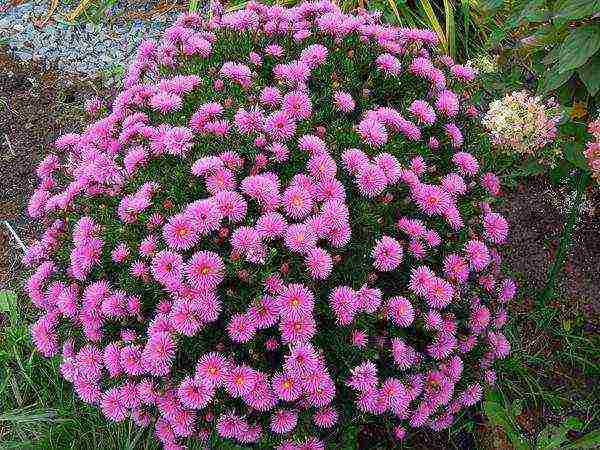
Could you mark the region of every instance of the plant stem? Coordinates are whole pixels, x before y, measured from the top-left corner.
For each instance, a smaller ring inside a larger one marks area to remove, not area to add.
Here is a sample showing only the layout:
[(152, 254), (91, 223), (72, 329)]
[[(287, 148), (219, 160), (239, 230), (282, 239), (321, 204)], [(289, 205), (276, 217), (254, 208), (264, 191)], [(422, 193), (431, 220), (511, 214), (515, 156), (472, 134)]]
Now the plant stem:
[(541, 297), (540, 307), (544, 307), (546, 302), (553, 297), (558, 272), (563, 268), (565, 257), (572, 239), (572, 235), (575, 224), (584, 192), (588, 184), (590, 178), (588, 173), (579, 171), (576, 192), (576, 197), (570, 207), (567, 219), (559, 244), (555, 257), (554, 262), (549, 272), (548, 281), (545, 289)]

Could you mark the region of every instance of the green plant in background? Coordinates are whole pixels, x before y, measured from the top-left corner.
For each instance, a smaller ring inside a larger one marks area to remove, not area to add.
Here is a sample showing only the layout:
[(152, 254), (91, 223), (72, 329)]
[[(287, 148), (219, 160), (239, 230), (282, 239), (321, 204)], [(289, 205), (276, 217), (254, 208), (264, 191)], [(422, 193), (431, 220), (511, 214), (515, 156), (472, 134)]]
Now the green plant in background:
[(488, 393), (487, 398), (483, 405), (486, 415), (493, 426), (498, 427), (504, 432), (515, 450), (544, 450), (567, 449), (587, 449), (596, 448), (600, 443), (600, 430), (590, 432), (572, 442), (568, 437), (569, 430), (580, 431), (584, 424), (575, 417), (568, 417), (558, 425), (549, 424), (533, 439), (528, 438), (519, 425), (517, 419), (522, 413), (522, 401), (517, 401), (510, 403), (505, 401), (498, 392), (493, 391)]
[(576, 100), (584, 100), (597, 103), (597, 96), (600, 90), (600, 0), (532, 0), (528, 1), (496, 0), (484, 0), (481, 4), (488, 12), (490, 18), (500, 24), (491, 35), (489, 43), (491, 47), (496, 47), (513, 61), (519, 60), (521, 64), (526, 64), (531, 73), (539, 78), (538, 92), (544, 94), (556, 90), (562, 103), (570, 104)]

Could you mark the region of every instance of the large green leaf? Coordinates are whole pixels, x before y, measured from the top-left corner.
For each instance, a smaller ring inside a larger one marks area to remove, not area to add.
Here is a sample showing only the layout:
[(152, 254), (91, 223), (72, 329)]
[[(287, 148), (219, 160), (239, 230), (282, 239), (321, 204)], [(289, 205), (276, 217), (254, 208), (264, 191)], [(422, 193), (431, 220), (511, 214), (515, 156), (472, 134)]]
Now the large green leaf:
[(579, 77), (586, 87), (591, 96), (595, 96), (600, 90), (600, 53), (597, 53), (583, 66), (578, 69), (578, 73)]
[(524, 5), (521, 9), (517, 9), (507, 20), (506, 25), (511, 29), (516, 27), (525, 22), (540, 22), (548, 20), (551, 16), (550, 11), (545, 6), (545, 0), (531, 0)]
[(574, 142), (569, 142), (564, 145), (563, 152), (565, 159), (572, 164), (577, 167), (586, 170), (588, 170), (587, 160), (583, 154), (584, 149), (584, 145), (580, 143)]
[(487, 11), (488, 10), (493, 10), (497, 9), (501, 7), (503, 3), (503, 0), (482, 0), (479, 4), (478, 6), (482, 9)]
[(568, 440), (567, 433), (571, 430), (577, 430), (581, 429), (581, 423), (576, 417), (568, 417), (563, 423), (558, 426), (550, 425), (546, 426), (539, 436), (537, 441), (536, 450), (553, 450), (561, 448), (563, 443)]
[(561, 51), (559, 57), (560, 73), (564, 73), (570, 70), (575, 69), (581, 66), (593, 55), (600, 49), (600, 25), (593, 24), (578, 27), (572, 30), (563, 43), (561, 47)]
[(562, 4), (562, 5), (558, 11), (556, 11), (556, 17), (572, 20), (581, 19), (592, 15), (600, 10), (600, 0), (568, 0)]
[(545, 94), (558, 88), (568, 81), (574, 72), (573, 70), (568, 71), (561, 74), (558, 69), (559, 65), (557, 64), (548, 70), (538, 86), (538, 92), (541, 94)]
[(529, 450), (529, 445), (523, 439), (519, 432), (515, 427), (509, 412), (498, 403), (493, 401), (485, 401), (483, 404), (485, 413), (491, 423), (502, 428), (516, 450)]
[(586, 434), (571, 444), (565, 446), (562, 448), (569, 449), (589, 449), (598, 448), (600, 445), (600, 429), (598, 429)]

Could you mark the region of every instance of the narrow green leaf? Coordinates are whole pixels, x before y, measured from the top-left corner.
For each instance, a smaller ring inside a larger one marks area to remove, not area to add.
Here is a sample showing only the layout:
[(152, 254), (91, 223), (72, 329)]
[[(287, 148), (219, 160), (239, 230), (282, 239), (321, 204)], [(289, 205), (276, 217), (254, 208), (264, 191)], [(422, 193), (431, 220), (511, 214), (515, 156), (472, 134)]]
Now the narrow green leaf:
[(600, 25), (595, 25), (582, 26), (572, 30), (563, 43), (561, 47), (559, 58), (560, 73), (564, 73), (581, 66), (593, 55), (600, 49)]
[(17, 299), (17, 296), (15, 292), (7, 290), (2, 290), (0, 293), (0, 312), (10, 312), (12, 308), (16, 303)]
[(450, 0), (444, 0), (445, 26), (446, 35), (448, 46), (448, 54), (453, 57), (455, 57), (456, 49), (456, 31), (454, 15), (454, 10)]
[(600, 53), (596, 53), (584, 66), (578, 69), (578, 73), (579, 77), (586, 87), (591, 96), (595, 96), (600, 90)]

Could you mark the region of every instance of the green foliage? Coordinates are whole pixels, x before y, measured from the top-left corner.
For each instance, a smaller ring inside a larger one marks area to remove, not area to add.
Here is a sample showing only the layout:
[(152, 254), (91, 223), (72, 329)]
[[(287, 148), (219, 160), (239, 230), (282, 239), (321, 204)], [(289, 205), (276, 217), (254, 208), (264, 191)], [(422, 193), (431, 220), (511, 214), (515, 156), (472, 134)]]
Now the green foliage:
[(532, 439), (527, 438), (524, 432), (518, 424), (517, 417), (522, 414), (522, 402), (505, 403), (497, 392), (490, 392), (484, 404), (484, 410), (488, 419), (492, 425), (501, 428), (508, 438), (515, 450), (544, 450), (596, 448), (600, 443), (600, 430), (590, 432), (572, 442), (568, 436), (569, 430), (580, 431), (583, 425), (581, 421), (575, 417), (568, 417), (558, 425), (548, 424), (539, 434), (536, 438)]
[[(486, 0), (482, 6), (488, 9), (491, 18), (502, 18), (504, 23), (497, 27), (490, 39), (490, 46), (499, 46), (500, 51), (507, 53), (515, 60), (521, 58), (529, 65), (539, 78), (538, 91), (542, 94), (557, 90), (564, 86), (571, 94), (571, 101), (589, 96), (596, 97), (600, 88), (600, 39), (600, 0), (544, 0), (516, 1)], [(577, 89), (578, 85), (583, 85), (583, 90)]]

